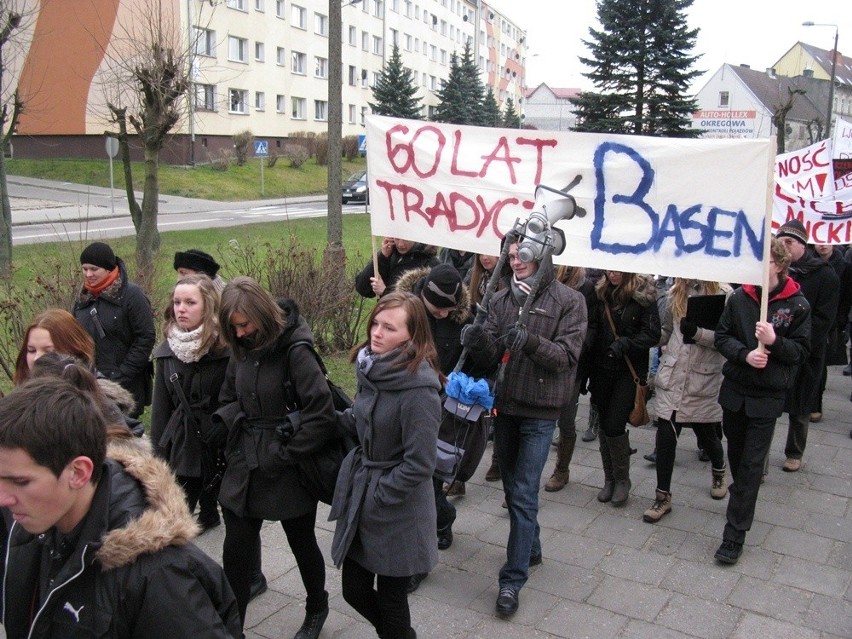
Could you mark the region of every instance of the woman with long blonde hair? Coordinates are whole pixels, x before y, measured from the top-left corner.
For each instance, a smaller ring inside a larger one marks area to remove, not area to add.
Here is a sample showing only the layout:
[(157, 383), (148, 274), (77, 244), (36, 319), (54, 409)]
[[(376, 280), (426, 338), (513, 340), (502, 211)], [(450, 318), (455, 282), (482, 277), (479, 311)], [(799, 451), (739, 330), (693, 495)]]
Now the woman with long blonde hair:
[(732, 289), (719, 283), (692, 279), (676, 278), (668, 294), (662, 325), (661, 345), (664, 349), (656, 376), (655, 402), (657, 417), (656, 446), (656, 467), (657, 483), (654, 503), (643, 513), (643, 520), (654, 524), (672, 509), (671, 481), (678, 439), (684, 425), (694, 430), (700, 447), (710, 456), (712, 472), (711, 497), (721, 500), (726, 495), (724, 451), (718, 435), (721, 425), (722, 409), (718, 402), (724, 359), (714, 346), (715, 333), (713, 329), (700, 327), (686, 316), (688, 300), (691, 296), (729, 294)]

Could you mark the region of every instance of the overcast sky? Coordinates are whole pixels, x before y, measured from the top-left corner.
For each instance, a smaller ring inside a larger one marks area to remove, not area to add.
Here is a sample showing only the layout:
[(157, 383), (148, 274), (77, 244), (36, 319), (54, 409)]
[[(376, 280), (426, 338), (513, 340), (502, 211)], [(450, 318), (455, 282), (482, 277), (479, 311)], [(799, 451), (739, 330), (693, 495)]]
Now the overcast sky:
[[(833, 46), (835, 29), (831, 27), (802, 27), (801, 22), (833, 23), (839, 26), (839, 52), (852, 59), (852, 9), (848, 0), (802, 0), (795, 2), (772, 0), (695, 0), (688, 12), (688, 26), (700, 29), (694, 54), (703, 54), (696, 65), (697, 69), (706, 71), (692, 87), (696, 93), (722, 64), (748, 64), (754, 69), (765, 70), (800, 40), (829, 51)], [(494, 6), (528, 32), (527, 85), (532, 88), (545, 81), (550, 87), (592, 89), (590, 82), (580, 74), (588, 69), (578, 62), (578, 55), (589, 56), (581, 40), (590, 40), (589, 28), (597, 25), (596, 0), (492, 0)]]

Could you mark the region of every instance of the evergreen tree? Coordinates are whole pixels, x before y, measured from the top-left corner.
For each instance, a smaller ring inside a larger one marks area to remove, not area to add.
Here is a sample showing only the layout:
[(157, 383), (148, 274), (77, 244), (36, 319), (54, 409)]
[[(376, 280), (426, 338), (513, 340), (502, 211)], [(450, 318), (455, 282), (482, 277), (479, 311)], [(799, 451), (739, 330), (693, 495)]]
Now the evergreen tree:
[(390, 58), (379, 74), (372, 91), (375, 102), (368, 103), (374, 114), (412, 119), (422, 119), (420, 102), (422, 98), (416, 95), (418, 90), (414, 71), (403, 65), (398, 45), (394, 43)]
[(485, 95), (485, 90), (472, 54), (469, 43), (465, 45), (461, 58), (455, 52), (451, 55), (449, 76), (447, 80), (443, 81), (442, 86), (436, 93), (440, 101), (435, 110), (435, 121), (455, 124), (486, 125), (482, 106)]
[(502, 126), (506, 128), (520, 128), (521, 124), (521, 120), (515, 108), (513, 99), (511, 97), (507, 97), (504, 107), (504, 112), (502, 118)]
[(482, 125), (490, 127), (500, 127), (502, 124), (502, 115), (491, 87), (489, 86), (482, 105)]
[(578, 110), (578, 123), (575, 130), (680, 137), (697, 137), (701, 132), (691, 128), (692, 114), (697, 108), (696, 100), (688, 95), (689, 83), (702, 72), (691, 69), (699, 57), (690, 55), (696, 43), (698, 29), (687, 29), (686, 10), (693, 4), (693, 0), (648, 0), (638, 3), (633, 0), (599, 0), (598, 17), (602, 30), (590, 29), (591, 41), (583, 41), (592, 53), (590, 58), (580, 57), (580, 61), (593, 70), (583, 74), (593, 82), (598, 92), (582, 93), (571, 101)]

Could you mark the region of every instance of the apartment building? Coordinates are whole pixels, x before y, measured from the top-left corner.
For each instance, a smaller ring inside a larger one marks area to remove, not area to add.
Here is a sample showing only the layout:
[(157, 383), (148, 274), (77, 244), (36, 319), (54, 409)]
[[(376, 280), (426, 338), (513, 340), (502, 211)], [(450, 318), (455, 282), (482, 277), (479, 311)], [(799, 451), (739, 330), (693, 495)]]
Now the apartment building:
[[(301, 132), (320, 133), (327, 130), (330, 27), (326, 0), (163, 0), (162, 7), (183, 49), (189, 51), (192, 87), (187, 113), (174, 132), (166, 157), (175, 162), (205, 161), (205, 152), (228, 146), (232, 135), (246, 129), (278, 146), (288, 137)], [(342, 77), (343, 135), (361, 134), (373, 87), (395, 43), (399, 45), (404, 64), (415, 72), (425, 115), (428, 119), (438, 102), (436, 92), (449, 74), (451, 56), (469, 42), (482, 70), (482, 81), (491, 86), (501, 106), (509, 96), (521, 105), (525, 94), (526, 31), (492, 5), (478, 0), (342, 0)], [(102, 133), (109, 127), (106, 96), (100, 81), (107, 73), (134, 21), (153, 4), (150, 0), (83, 0), (42, 4), (33, 30), (32, 42), (22, 62), (21, 78), (26, 94), (35, 97), (21, 120), (14, 143), (16, 155), (27, 157), (75, 155), (103, 155)], [(63, 47), (54, 46), (61, 36)]]

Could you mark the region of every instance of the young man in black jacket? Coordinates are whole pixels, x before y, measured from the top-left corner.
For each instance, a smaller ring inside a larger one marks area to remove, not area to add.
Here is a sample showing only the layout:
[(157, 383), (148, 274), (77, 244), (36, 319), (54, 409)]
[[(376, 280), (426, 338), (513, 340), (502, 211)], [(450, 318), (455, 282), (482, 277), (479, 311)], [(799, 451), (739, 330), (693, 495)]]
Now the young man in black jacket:
[(10, 511), (12, 521), (2, 583), (2, 625), (9, 637), (109, 637), (116, 639), (200, 636), (221, 639), (241, 637), (241, 627), (235, 598), (220, 566), (190, 542), (199, 531), (187, 508), (183, 494), (164, 461), (155, 458), (137, 439), (111, 441), (107, 449), (107, 426), (91, 396), (64, 380), (44, 378), (29, 381), (0, 400), (0, 506)]
[(752, 523), (763, 470), (763, 463), (770, 448), (776, 419), (782, 414), (786, 394), (793, 385), (799, 366), (808, 358), (811, 330), (810, 308), (797, 283), (786, 274), (791, 257), (779, 240), (772, 239), (767, 320), (762, 322), (760, 315), (760, 288), (745, 284), (730, 296), (716, 330), (715, 347), (727, 360), (723, 367), (723, 379), (718, 400), (723, 409), (723, 429), (727, 439), (729, 466), (733, 479), (729, 492), (727, 518), (722, 543), (714, 555), (720, 563), (735, 564), (740, 557), (746, 534)]

